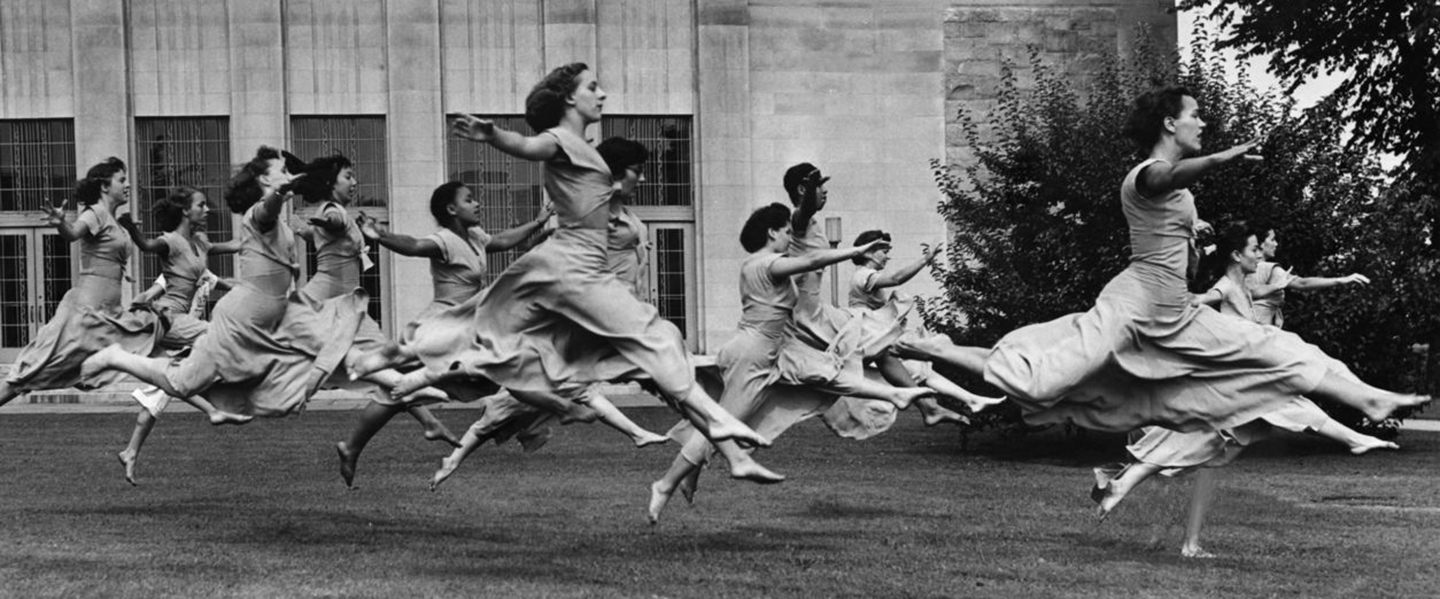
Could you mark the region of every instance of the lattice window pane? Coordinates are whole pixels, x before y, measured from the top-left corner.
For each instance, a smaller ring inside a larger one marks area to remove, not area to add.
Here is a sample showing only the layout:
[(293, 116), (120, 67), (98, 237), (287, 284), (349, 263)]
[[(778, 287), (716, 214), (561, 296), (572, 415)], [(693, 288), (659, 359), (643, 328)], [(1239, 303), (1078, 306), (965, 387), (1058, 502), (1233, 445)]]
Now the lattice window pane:
[(601, 122), (602, 139), (612, 137), (624, 137), (644, 144), (650, 150), (650, 158), (642, 169), (645, 181), (638, 186), (632, 204), (638, 206), (693, 206), (693, 153), (691, 116), (604, 116)]
[[(233, 172), (230, 150), (230, 137), (227, 117), (136, 118), (136, 156), (131, 173), (134, 189), (131, 212), (143, 233), (152, 237), (162, 233), (153, 212), (154, 207), (180, 186), (194, 187), (204, 193), (212, 209), (206, 224), (208, 237), (215, 242), (230, 240), (234, 234), (232, 215), (223, 203), (223, 190)], [(159, 257), (145, 253), (141, 260), (141, 287), (147, 287), (160, 273)], [(232, 256), (215, 256), (208, 260), (209, 268), (222, 278), (235, 275)]]
[(687, 331), (687, 306), (686, 263), (684, 230), (677, 228), (651, 228), (650, 232), (654, 248), (656, 264), (655, 296), (655, 304), (661, 316), (676, 325), (682, 332)]
[(60, 302), (71, 287), (72, 281), (72, 264), (70, 254), (71, 244), (58, 234), (41, 234), (42, 262), (42, 288), (44, 295), (44, 320), (47, 321), (53, 317)]
[[(461, 181), (469, 186), (482, 206), (483, 216), (481, 227), (492, 234), (516, 226), (537, 217), (544, 203), (541, 164), (509, 156), (490, 146), (452, 137), (447, 140), (447, 167), (448, 179)], [(489, 274), (491, 278), (499, 274), (523, 253), (517, 249), (488, 255)], [(482, 116), (511, 131), (529, 131), (521, 116)]]
[(77, 171), (75, 154), (73, 121), (66, 119), (36, 119), (32, 120), (0, 120), (0, 211), (39, 211), (42, 203), (56, 205), (72, 197)]
[(27, 234), (0, 234), (0, 347), (22, 347), (30, 342), (30, 321), (33, 313), (29, 299), (29, 253), (28, 242), (31, 236)]
[(388, 205), (388, 165), (386, 151), (385, 118), (380, 116), (292, 116), (292, 152), (307, 161), (337, 153), (344, 154), (354, 165), (354, 172), (358, 182), (352, 207), (384, 207)]

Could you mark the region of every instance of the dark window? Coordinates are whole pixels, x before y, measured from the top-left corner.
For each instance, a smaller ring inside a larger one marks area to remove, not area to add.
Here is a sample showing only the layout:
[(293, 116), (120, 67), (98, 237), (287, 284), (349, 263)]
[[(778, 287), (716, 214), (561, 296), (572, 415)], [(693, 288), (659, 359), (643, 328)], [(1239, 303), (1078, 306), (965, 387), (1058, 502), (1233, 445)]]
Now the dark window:
[(75, 153), (73, 121), (68, 119), (36, 119), (32, 120), (0, 120), (0, 211), (39, 211), (42, 203), (57, 205), (72, 197), (77, 173)]
[[(447, 142), (447, 179), (466, 183), (476, 195), (484, 214), (481, 228), (493, 234), (534, 219), (539, 213), (545, 201), (542, 186), (542, 164), (513, 157), (490, 146), (450, 136)], [(523, 252), (517, 249), (488, 255), (489, 272), (492, 278), (500, 273)], [(528, 133), (530, 129), (521, 116), (491, 116), (480, 117), (492, 120), (499, 126), (509, 130)]]
[[(381, 221), (388, 220), (388, 179), (385, 120), (380, 116), (292, 116), (292, 152), (306, 161), (338, 153), (347, 157), (354, 165), (353, 169), (358, 182), (353, 202), (348, 208), (353, 218), (359, 209), (371, 208), (367, 212)], [(377, 266), (361, 273), (361, 286), (369, 295), (368, 313), (378, 323), (383, 323), (384, 306), (383, 281), (378, 255), (378, 246), (370, 245), (370, 256)], [(307, 243), (307, 275), (315, 271), (315, 248)], [(303, 206), (304, 202), (298, 198), (296, 208), (303, 213), (314, 206)]]
[[(137, 118), (135, 164), (131, 165), (132, 199), (130, 211), (143, 232), (150, 238), (162, 234), (152, 209), (180, 186), (193, 187), (204, 193), (210, 205), (211, 212), (206, 225), (208, 237), (215, 242), (231, 240), (233, 233), (233, 216), (224, 203), (223, 191), (234, 170), (230, 154), (230, 138), (227, 117), (187, 117), (183, 118)], [(160, 273), (159, 257), (146, 253), (141, 260), (141, 289), (148, 287)], [(210, 270), (223, 278), (235, 275), (233, 256), (216, 256), (208, 259)]]
[(650, 158), (642, 169), (646, 181), (639, 185), (632, 206), (693, 206), (693, 198), (691, 116), (605, 116), (601, 122), (601, 139), (612, 137), (624, 137), (644, 144), (650, 152)]

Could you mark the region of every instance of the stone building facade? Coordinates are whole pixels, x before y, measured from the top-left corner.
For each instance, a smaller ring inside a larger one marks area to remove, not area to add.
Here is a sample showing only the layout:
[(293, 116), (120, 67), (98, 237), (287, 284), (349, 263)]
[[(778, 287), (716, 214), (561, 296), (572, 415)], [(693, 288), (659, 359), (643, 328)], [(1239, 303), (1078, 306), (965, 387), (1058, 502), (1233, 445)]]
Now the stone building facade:
[[(810, 160), (831, 176), (830, 205), (821, 216), (838, 217), (846, 245), (862, 230), (880, 227), (896, 234), (895, 260), (913, 260), (922, 241), (939, 241), (945, 234), (929, 160), (967, 158), (953, 123), (960, 107), (985, 111), (1005, 62), (1026, 66), (1030, 48), (1082, 78), (1101, 54), (1128, 49), (1137, 23), (1146, 23), (1163, 43), (1176, 39), (1172, 3), (1152, 0), (141, 0), (6, 0), (0, 4), (0, 362), (29, 336), (68, 284), (67, 247), (35, 224), (39, 201), (58, 202), (87, 166), (114, 154), (131, 164), (137, 215), (165, 188), (179, 183), (202, 186), (217, 205), (222, 181), (262, 143), (287, 147), (309, 157), (338, 150), (355, 157), (364, 199), (358, 208), (416, 236), (434, 230), (426, 202), (433, 187), (453, 177), (468, 181), (494, 209), (489, 227), (502, 228), (526, 219), (541, 203), (537, 169), (446, 138), (445, 114), (461, 112), (489, 115), (517, 125), (529, 87), (551, 67), (576, 60), (591, 64), (610, 97), (595, 137), (621, 134), (639, 138), (655, 151), (639, 210), (657, 232), (652, 251), (651, 299), (684, 329), (694, 350), (711, 353), (732, 333), (740, 313), (736, 280), (743, 253), (736, 239), (750, 209), (785, 199), (780, 183), (785, 167)], [(371, 310), (390, 327), (413, 316), (430, 300), (428, 270), (422, 261), (382, 253), (379, 270), (367, 280), (377, 298)], [(213, 235), (224, 238), (235, 228), (218, 209)], [(923, 275), (909, 291), (934, 291)]]

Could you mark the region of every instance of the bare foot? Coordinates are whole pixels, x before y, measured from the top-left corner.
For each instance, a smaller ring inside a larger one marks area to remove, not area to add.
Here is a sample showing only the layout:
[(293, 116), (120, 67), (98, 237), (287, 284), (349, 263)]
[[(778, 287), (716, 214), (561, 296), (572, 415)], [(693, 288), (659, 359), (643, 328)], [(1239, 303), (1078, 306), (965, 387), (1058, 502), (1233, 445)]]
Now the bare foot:
[(444, 441), (453, 447), (457, 448), (461, 446), (460, 440), (442, 423), (437, 420), (434, 424), (426, 427), (423, 433), (423, 437), (429, 441)]
[(1090, 494), (1092, 501), (1097, 503), (1096, 517), (1102, 523), (1124, 498), (1130, 489), (1128, 484), (1124, 483), (1122, 477), (1125, 467), (1116, 468), (1112, 466), (1094, 468), (1096, 483)]
[(733, 440), (744, 448), (759, 447), (770, 447), (770, 441), (766, 440), (752, 429), (736, 419), (731, 422), (712, 425), (709, 429), (709, 437), (711, 441)]
[(1354, 455), (1362, 455), (1374, 449), (1383, 449), (1398, 450), (1399, 447), (1397, 443), (1382, 440), (1378, 438), (1367, 436), (1365, 440), (1352, 445), (1349, 451)]
[(225, 425), (241, 425), (246, 424), (253, 420), (253, 416), (238, 414), (216, 410), (208, 415), (209, 423), (216, 426)]
[(391, 397), (397, 399), (404, 399), (416, 392), (437, 383), (444, 377), (431, 372), (427, 369), (422, 368), (402, 375), (395, 386), (390, 391)]
[(347, 365), (352, 382), (370, 374), (396, 366), (404, 361), (404, 354), (397, 343), (389, 342), (379, 349), (362, 355)]
[(637, 449), (655, 445), (667, 443), (670, 439), (668, 436), (661, 435), (650, 431), (642, 431), (642, 433), (632, 438)]
[(970, 424), (970, 420), (963, 415), (948, 409), (936, 403), (928, 402), (921, 402), (916, 405), (923, 411), (923, 420), (926, 426), (933, 426), (947, 422), (959, 425), (966, 425)]
[(1429, 403), (1432, 398), (1428, 395), (1405, 394), (1395, 393), (1387, 393), (1380, 397), (1370, 398), (1365, 401), (1365, 406), (1362, 411), (1366, 417), (1375, 422), (1380, 422), (1390, 417), (1394, 411), (1401, 408), (1422, 406)]
[(649, 524), (653, 526), (658, 524), (659, 519), (671, 496), (673, 490), (663, 490), (663, 486), (661, 481), (656, 481), (650, 486), (651, 494), (647, 514)]
[(105, 370), (109, 369), (113, 362), (112, 357), (118, 353), (124, 353), (124, 349), (117, 343), (114, 343), (89, 356), (82, 364), (80, 376), (80, 381), (87, 381)]
[(902, 387), (895, 390), (889, 401), (898, 409), (902, 410), (906, 409), (916, 400), (935, 395), (935, 391), (926, 387)]
[(773, 484), (785, 481), (784, 476), (769, 470), (753, 460), (743, 463), (731, 463), (731, 477), (735, 479), (746, 480), (760, 484)]
[(1204, 559), (1213, 559), (1219, 557), (1197, 545), (1187, 545), (1182, 547), (1181, 552), (1181, 556), (1185, 558)]
[(139, 486), (135, 479), (135, 469), (138, 456), (135, 452), (127, 448), (116, 455), (124, 468), (126, 481), (133, 486)]
[(1005, 397), (989, 397), (972, 394), (968, 394), (968, 398), (961, 399), (972, 413), (978, 414), (989, 408), (1003, 403), (1006, 399)]
[(429, 485), (430, 491), (435, 492), (440, 484), (446, 481), (455, 471), (461, 463), (461, 459), (453, 456), (448, 456), (442, 459), (441, 467), (433, 474)]
[(353, 481), (356, 471), (358, 459), (358, 454), (349, 450), (348, 444), (342, 441), (336, 444), (336, 448), (340, 463), (340, 473), (345, 484), (350, 489), (354, 489)]

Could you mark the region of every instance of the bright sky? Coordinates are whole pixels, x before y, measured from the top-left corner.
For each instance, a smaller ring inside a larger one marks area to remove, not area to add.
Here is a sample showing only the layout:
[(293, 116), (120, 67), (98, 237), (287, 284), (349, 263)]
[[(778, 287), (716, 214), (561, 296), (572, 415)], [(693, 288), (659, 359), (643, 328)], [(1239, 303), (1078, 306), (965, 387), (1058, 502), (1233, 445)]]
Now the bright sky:
[[(1303, 110), (1312, 106), (1337, 87), (1343, 77), (1343, 73), (1332, 73), (1313, 78), (1297, 88), (1293, 95), (1297, 110)], [(1268, 57), (1258, 57), (1242, 61), (1234, 51), (1226, 51), (1229, 61), (1237, 68), (1228, 70), (1232, 73), (1238, 73), (1240, 67), (1248, 70), (1251, 82), (1260, 89), (1283, 93), (1283, 86), (1275, 77), (1266, 71)], [(1180, 11), (1178, 17), (1178, 44), (1182, 57), (1188, 60), (1190, 44), (1196, 21), (1199, 17), (1197, 11)], [(1400, 163), (1399, 157), (1392, 154), (1380, 154), (1380, 160), (1383, 167), (1392, 168)], [(1220, 37), (1212, 32), (1212, 38)]]

